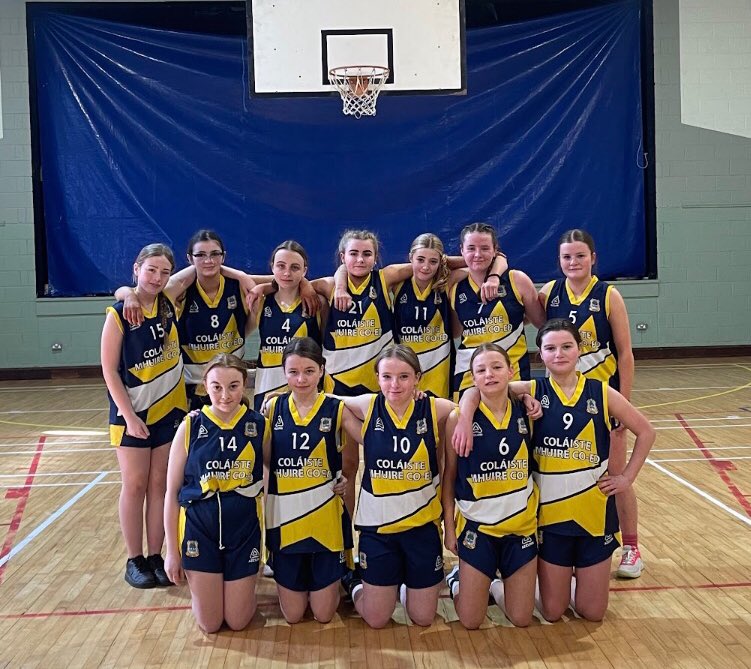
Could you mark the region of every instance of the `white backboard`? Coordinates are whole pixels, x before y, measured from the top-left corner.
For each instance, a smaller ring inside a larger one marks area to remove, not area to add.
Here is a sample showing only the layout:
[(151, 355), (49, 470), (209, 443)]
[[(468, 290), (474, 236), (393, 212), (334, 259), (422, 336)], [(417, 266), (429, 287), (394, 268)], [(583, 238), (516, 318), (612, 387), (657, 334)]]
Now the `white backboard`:
[(464, 0), (247, 0), (251, 92), (258, 95), (305, 95), (328, 94), (335, 90), (328, 82), (328, 69), (348, 65), (376, 65), (388, 67), (391, 73), (384, 90), (401, 93), (460, 93), (466, 91)]

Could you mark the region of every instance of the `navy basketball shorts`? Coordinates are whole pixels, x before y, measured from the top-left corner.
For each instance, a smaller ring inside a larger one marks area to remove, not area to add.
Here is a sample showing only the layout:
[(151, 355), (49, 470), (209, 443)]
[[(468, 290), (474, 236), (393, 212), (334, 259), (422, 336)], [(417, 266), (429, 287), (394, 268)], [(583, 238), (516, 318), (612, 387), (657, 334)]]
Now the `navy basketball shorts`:
[(584, 568), (592, 566), (610, 558), (615, 550), (621, 545), (621, 537), (620, 532), (600, 536), (555, 534), (541, 529), (538, 533), (538, 550), (540, 559), (555, 565), (566, 567)]
[(301, 553), (290, 552), (283, 550), (274, 551), (274, 578), (277, 584), (292, 591), (301, 592), (312, 592), (320, 590), (340, 580), (347, 570), (347, 560), (346, 551), (301, 552)]
[(216, 494), (206, 499), (193, 502), (186, 508), (182, 509), (180, 535), (182, 565), (185, 570), (222, 574), (225, 581), (236, 580), (257, 574), (260, 563), (260, 541), (261, 535), (257, 500), (230, 492)]
[(112, 446), (121, 447), (146, 448), (154, 449), (166, 444), (171, 443), (185, 413), (182, 409), (173, 409), (169, 414), (152, 425), (147, 425), (150, 435), (144, 439), (134, 437), (126, 434), (126, 426), (123, 418), (123, 424), (110, 424), (110, 442)]
[(408, 588), (418, 589), (431, 587), (441, 582), (443, 578), (442, 544), (438, 527), (432, 522), (419, 527), (392, 534), (380, 534), (371, 530), (361, 530), (359, 541), (359, 565), (363, 581), (371, 585), (386, 586), (405, 584)]
[(457, 544), (460, 561), (465, 562), (484, 574), (492, 580), (496, 578), (498, 571), (504, 580), (514, 574), (517, 570), (536, 558), (538, 553), (536, 536), (507, 535), (502, 537), (495, 537), (477, 531), (476, 525), (468, 524), (458, 538)]

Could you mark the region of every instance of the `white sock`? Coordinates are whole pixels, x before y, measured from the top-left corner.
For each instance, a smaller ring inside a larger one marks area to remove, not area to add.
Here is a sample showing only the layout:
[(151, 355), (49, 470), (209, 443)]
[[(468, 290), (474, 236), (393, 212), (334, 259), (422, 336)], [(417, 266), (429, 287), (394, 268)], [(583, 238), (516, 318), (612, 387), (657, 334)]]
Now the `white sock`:
[(494, 579), (491, 583), (489, 588), (491, 596), (492, 596), (498, 606), (505, 612), (505, 597), (503, 581), (500, 579)]
[(570, 589), (570, 608), (576, 613), (575, 603), (576, 599), (576, 579), (573, 575), (572, 577)]
[(363, 584), (359, 583), (352, 588), (351, 597), (354, 604), (356, 597), (357, 593), (361, 591), (363, 588)]
[(400, 602), (405, 610), (406, 612), (407, 604), (407, 589), (405, 584), (401, 584), (399, 588), (399, 598)]

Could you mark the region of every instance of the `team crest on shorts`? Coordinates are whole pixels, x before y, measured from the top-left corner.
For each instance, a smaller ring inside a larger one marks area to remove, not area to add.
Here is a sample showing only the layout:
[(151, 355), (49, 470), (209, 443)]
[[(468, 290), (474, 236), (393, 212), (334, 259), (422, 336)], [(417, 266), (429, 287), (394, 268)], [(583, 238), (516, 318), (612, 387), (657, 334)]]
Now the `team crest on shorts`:
[(332, 421), (330, 417), (322, 417), (319, 426), (319, 431), (324, 432), (330, 432), (332, 425)]
[(599, 299), (594, 299), (594, 298), (590, 300), (589, 307), (589, 311), (592, 312), (600, 312), (600, 303)]
[(604, 536), (604, 545), (606, 546), (611, 543), (614, 539), (613, 535), (612, 534), (608, 534)]
[(377, 293), (374, 287), (372, 286), (371, 286), (369, 291), (369, 295), (370, 299), (376, 299), (377, 297)]
[(260, 561), (260, 554), (258, 549), (254, 547), (251, 552), (249, 558), (248, 562), (251, 563), (255, 563)]
[(367, 554), (361, 551), (359, 553), (359, 564), (362, 569), (367, 569)]
[(473, 531), (466, 531), (462, 544), (468, 549), (472, 550), (476, 548), (477, 534)]
[(544, 408), (549, 408), (550, 406), (550, 401), (548, 396), (544, 394), (541, 400), (541, 406)]
[(534, 545), (534, 540), (532, 535), (528, 536), (526, 536), (522, 537), (521, 546), (522, 549), (526, 549)]
[(441, 571), (443, 568), (443, 560), (442, 556), (438, 555), (436, 559), (434, 571)]
[(560, 300), (559, 296), (556, 295), (552, 300), (550, 303), (550, 306), (553, 307), (558, 307), (560, 304)]
[(267, 305), (264, 309), (264, 317), (269, 318), (272, 316), (272, 311), (270, 307), (268, 306)]
[(587, 413), (595, 415), (598, 414), (598, 409), (595, 400), (591, 398), (587, 400), (586, 409)]
[(188, 540), (186, 543), (186, 549), (185, 553), (186, 557), (192, 558), (196, 558), (200, 556), (198, 542), (197, 540)]
[(340, 551), (339, 554), (339, 560), (340, 564), (342, 564), (346, 563), (346, 556), (345, 551)]
[(244, 429), (244, 435), (248, 437), (257, 437), (257, 427), (256, 423), (252, 422), (246, 422)]
[(199, 311), (199, 306), (195, 300), (191, 303), (191, 304), (189, 308), (189, 313), (198, 313)]
[(237, 306), (237, 301), (236, 296), (232, 295), (227, 298), (227, 308), (231, 310), (236, 308)]
[(519, 434), (528, 434), (528, 430), (526, 422), (524, 418), (520, 418), (519, 417), (518, 422), (517, 430)]
[(406, 293), (402, 295), (399, 301), (399, 304), (406, 304), (408, 301), (408, 297)]
[(426, 434), (428, 430), (427, 429), (427, 421), (424, 417), (423, 419), (418, 419), (416, 426), (416, 432), (419, 436), (419, 434)]
[(501, 285), (498, 288), (498, 297), (501, 298), (506, 297), (507, 295), (506, 287)]

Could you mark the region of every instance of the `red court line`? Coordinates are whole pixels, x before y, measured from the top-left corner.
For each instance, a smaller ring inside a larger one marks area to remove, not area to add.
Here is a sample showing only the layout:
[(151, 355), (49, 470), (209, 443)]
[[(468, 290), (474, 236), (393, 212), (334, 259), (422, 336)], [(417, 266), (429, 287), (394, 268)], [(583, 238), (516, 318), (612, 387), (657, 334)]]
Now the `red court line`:
[(729, 491), (736, 499), (748, 516), (751, 517), (751, 503), (732, 481), (727, 473), (728, 461), (721, 461), (715, 460), (712, 453), (699, 438), (693, 430), (688, 424), (681, 414), (676, 413), (675, 416), (702, 454), (714, 468)]
[[(0, 559), (11, 551), (15, 537), (20, 526), (31, 491), (30, 487), (34, 480), (38, 466), (46, 440), (46, 436), (40, 436), (37, 444), (35, 453), (29, 466), (28, 472), (24, 487), (20, 486), (15, 489), (9, 489), (6, 495), (6, 499), (14, 498), (18, 500), (0, 552)], [(7, 566), (8, 561), (0, 567), (0, 584), (2, 584), (5, 570)]]

